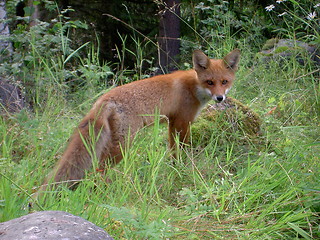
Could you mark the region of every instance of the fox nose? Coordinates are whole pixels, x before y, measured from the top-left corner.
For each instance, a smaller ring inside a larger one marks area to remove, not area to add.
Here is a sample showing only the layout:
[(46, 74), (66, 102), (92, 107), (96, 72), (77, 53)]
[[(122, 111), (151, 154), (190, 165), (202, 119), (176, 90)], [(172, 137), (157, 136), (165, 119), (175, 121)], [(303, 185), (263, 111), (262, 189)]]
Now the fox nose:
[(219, 102), (223, 101), (224, 99), (224, 97), (220, 95), (216, 97), (216, 101)]

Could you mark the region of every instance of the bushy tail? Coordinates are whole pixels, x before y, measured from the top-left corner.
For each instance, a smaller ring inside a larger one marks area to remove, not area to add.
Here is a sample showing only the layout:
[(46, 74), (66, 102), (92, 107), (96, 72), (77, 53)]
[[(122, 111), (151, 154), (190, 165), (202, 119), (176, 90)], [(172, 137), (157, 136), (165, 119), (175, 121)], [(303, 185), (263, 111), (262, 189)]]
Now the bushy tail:
[(99, 114), (99, 117), (90, 117), (96, 115), (90, 112), (81, 122), (73, 134), (65, 151), (62, 157), (58, 162), (54, 170), (51, 172), (35, 195), (37, 197), (49, 188), (50, 190), (60, 184), (65, 184), (69, 187), (75, 186), (77, 183), (85, 177), (85, 172), (94, 166), (99, 163), (103, 155), (108, 155), (111, 142), (109, 120), (109, 116), (103, 116), (103, 114)]

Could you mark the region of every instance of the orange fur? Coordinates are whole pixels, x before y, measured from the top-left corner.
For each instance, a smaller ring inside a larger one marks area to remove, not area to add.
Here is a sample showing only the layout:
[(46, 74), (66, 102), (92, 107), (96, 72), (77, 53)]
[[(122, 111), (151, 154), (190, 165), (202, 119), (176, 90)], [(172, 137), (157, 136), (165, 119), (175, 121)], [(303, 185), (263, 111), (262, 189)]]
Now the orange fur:
[[(209, 59), (201, 50), (196, 50), (193, 54), (194, 69), (183, 71), (178, 71), (171, 73), (133, 82), (113, 89), (99, 98), (87, 115), (83, 119), (74, 133), (62, 157), (53, 172), (48, 179), (52, 178), (55, 183), (66, 181), (79, 180), (83, 178), (86, 170), (92, 168), (92, 154), (95, 154), (102, 168), (109, 164), (116, 164), (122, 159), (121, 148), (125, 144), (129, 131), (131, 140), (138, 130), (154, 121), (154, 115), (156, 110), (169, 121), (169, 144), (171, 149), (175, 147), (174, 137), (178, 134), (181, 142), (187, 142), (189, 135), (189, 126), (195, 119), (204, 105), (210, 100), (223, 101), (234, 80), (240, 55), (240, 51), (236, 49), (222, 59)], [(88, 142), (87, 146), (92, 146), (92, 136), (89, 135), (91, 127), (93, 137), (97, 139), (93, 143), (94, 148), (90, 153), (83, 141)]]

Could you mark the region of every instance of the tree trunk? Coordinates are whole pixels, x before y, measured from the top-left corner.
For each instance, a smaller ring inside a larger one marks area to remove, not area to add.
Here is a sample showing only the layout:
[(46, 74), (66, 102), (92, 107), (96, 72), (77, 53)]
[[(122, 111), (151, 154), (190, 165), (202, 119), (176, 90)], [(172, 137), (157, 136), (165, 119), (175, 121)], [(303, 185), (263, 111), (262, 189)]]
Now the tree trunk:
[[(4, 75), (4, 73), (0, 73), (0, 114), (4, 113), (13, 112), (19, 111), (23, 109), (25, 105), (23, 97), (21, 92), (19, 88), (12, 78)], [(7, 14), (5, 4), (5, 0), (0, 0), (0, 64), (5, 62), (10, 62), (13, 53), (13, 49), (12, 44), (9, 38), (10, 37), (10, 33), (8, 25), (6, 21), (7, 19)]]
[(39, 20), (40, 16), (38, 4), (36, 5), (33, 4), (34, 0), (28, 0), (28, 6), (31, 10), (31, 12), (29, 26), (30, 27), (37, 25), (37, 20)]
[(160, 15), (159, 34), (158, 41), (159, 47), (158, 51), (159, 59), (159, 63), (160, 72), (165, 73), (170, 72), (177, 69), (177, 65), (178, 57), (180, 52), (179, 47), (180, 49), (180, 0), (163, 0), (162, 10), (160, 11), (161, 17)]
[(5, 0), (0, 0), (0, 63), (9, 58), (10, 58), (13, 52), (12, 44), (10, 40), (9, 39), (10, 34), (8, 24), (6, 21), (7, 19), (7, 15), (5, 3)]

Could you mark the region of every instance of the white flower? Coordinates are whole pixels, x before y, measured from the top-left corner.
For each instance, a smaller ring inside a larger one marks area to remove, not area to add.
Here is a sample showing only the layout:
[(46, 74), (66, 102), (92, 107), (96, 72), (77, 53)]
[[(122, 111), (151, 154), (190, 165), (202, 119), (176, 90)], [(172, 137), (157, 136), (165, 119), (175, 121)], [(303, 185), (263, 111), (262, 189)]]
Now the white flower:
[(280, 4), (281, 3), (287, 1), (285, 0), (277, 0), (276, 3)]
[(277, 16), (281, 17), (287, 14), (287, 12), (284, 12), (280, 14)]
[(276, 7), (272, 4), (270, 5), (266, 7), (265, 6), (266, 11), (271, 11)]
[(314, 8), (316, 8), (320, 6), (320, 3), (319, 3), (315, 5)]
[(316, 17), (316, 12), (315, 11), (313, 12), (308, 14), (307, 19), (312, 20)]

